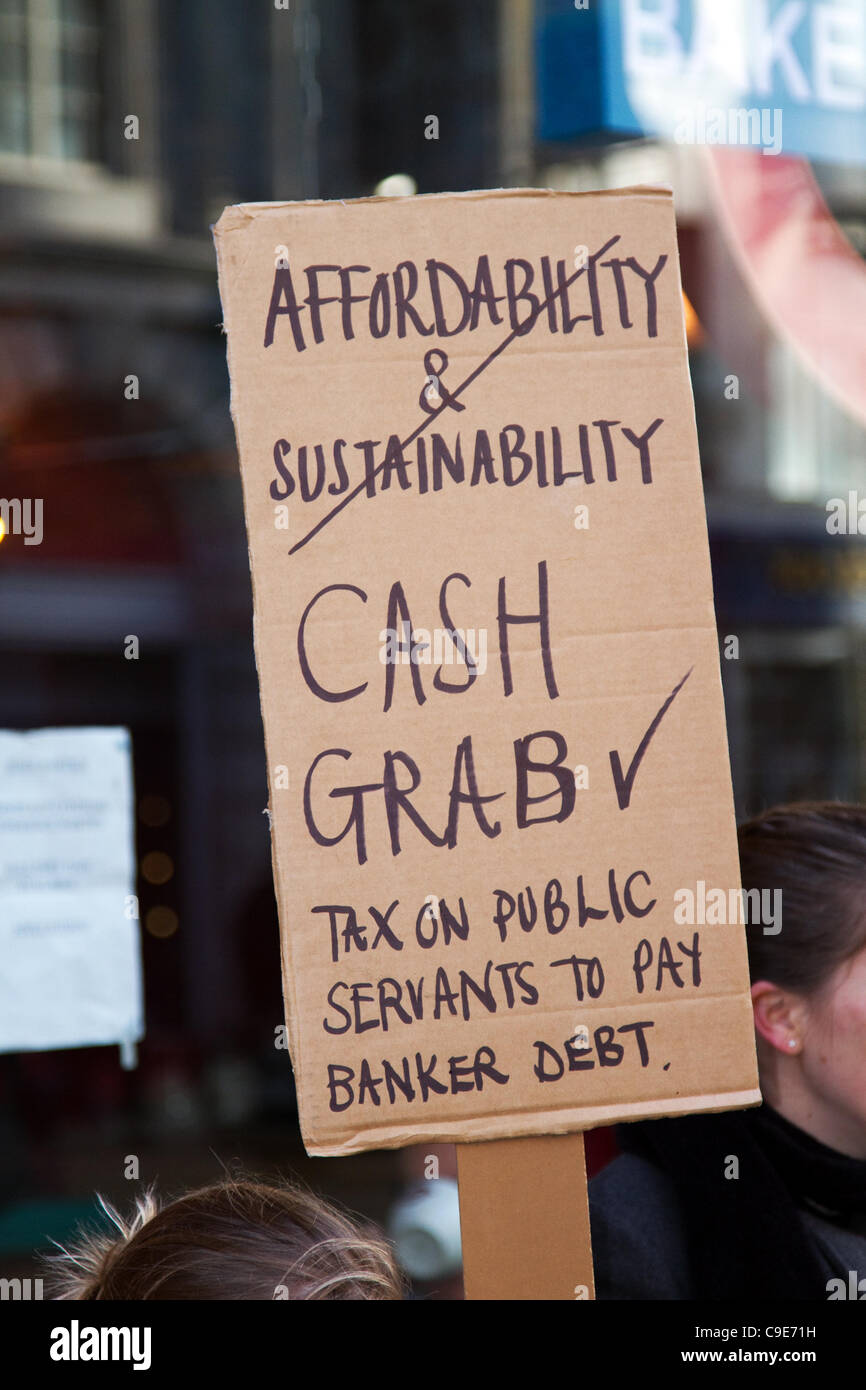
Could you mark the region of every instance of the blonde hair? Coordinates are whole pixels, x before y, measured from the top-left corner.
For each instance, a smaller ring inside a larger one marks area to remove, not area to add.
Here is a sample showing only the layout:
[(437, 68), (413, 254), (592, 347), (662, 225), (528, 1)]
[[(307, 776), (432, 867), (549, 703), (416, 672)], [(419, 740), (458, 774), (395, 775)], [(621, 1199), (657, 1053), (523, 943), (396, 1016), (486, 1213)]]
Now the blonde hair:
[(404, 1296), (403, 1282), (389, 1244), (320, 1198), (294, 1184), (278, 1187), (254, 1181), (232, 1179), (193, 1191), (161, 1207), (153, 1187), (137, 1199), (133, 1215), (127, 1221), (101, 1195), (97, 1200), (117, 1232), (84, 1232), (48, 1260), (53, 1271), (48, 1280), (54, 1299), (65, 1300), (399, 1300)]

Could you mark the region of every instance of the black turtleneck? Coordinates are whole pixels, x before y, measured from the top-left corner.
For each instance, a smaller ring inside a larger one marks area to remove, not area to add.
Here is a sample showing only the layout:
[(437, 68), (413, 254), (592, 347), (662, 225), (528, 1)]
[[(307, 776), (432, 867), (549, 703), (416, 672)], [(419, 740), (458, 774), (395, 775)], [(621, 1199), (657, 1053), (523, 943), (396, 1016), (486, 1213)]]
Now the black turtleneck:
[(681, 1209), (690, 1266), (690, 1280), (695, 1298), (827, 1299), (828, 1261), (801, 1216), (805, 1208), (844, 1230), (866, 1234), (866, 1162), (843, 1155), (806, 1134), (767, 1105), (752, 1109), (622, 1125), (616, 1130), (620, 1148), (648, 1160), (672, 1182)]

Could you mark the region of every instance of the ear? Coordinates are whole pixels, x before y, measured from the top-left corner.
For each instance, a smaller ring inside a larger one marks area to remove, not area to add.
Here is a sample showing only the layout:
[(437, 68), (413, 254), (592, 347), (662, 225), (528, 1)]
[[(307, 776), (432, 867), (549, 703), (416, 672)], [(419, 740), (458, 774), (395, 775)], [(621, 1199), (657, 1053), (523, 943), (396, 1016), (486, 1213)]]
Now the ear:
[(785, 1056), (794, 1057), (802, 1051), (803, 1031), (803, 1016), (802, 1001), (795, 995), (768, 981), (758, 981), (751, 986), (751, 993), (756, 1030), (765, 1041)]

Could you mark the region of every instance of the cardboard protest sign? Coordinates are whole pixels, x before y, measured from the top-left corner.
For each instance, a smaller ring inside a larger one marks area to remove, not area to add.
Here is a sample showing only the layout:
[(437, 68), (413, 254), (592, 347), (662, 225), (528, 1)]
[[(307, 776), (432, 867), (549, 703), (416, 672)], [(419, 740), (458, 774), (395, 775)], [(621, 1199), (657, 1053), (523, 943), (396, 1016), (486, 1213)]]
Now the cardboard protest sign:
[(663, 189), (635, 188), (586, 196), (527, 190), (343, 202), (228, 207), (215, 230), (250, 549), (288, 1030), (305, 1143), (310, 1154), (341, 1154), (432, 1139), (456, 1141), (566, 1132), (618, 1120), (759, 1103), (731, 791), (701, 481), (684, 333), (672, 197)]

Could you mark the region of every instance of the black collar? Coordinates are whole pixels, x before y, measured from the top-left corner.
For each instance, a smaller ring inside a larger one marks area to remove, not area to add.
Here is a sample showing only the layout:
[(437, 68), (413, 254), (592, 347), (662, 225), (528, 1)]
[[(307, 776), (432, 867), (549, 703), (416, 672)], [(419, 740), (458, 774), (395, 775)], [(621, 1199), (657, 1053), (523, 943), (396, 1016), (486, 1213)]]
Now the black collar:
[(690, 1257), (694, 1297), (715, 1299), (760, 1298), (826, 1299), (826, 1279), (833, 1274), (799, 1216), (798, 1207), (819, 1205), (834, 1223), (857, 1230), (866, 1207), (866, 1162), (843, 1155), (810, 1137), (766, 1105), (749, 1110), (690, 1116), (618, 1126), (617, 1136), (621, 1149), (647, 1158), (673, 1181), (681, 1204)]

